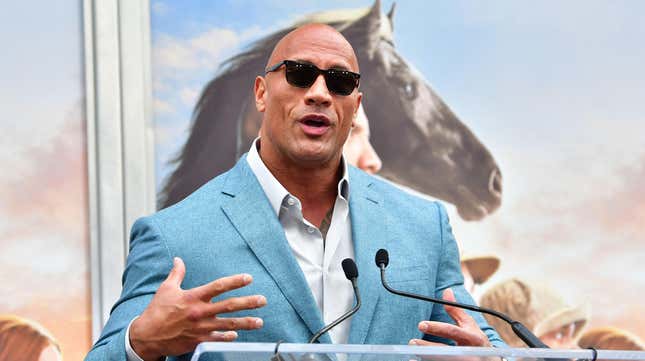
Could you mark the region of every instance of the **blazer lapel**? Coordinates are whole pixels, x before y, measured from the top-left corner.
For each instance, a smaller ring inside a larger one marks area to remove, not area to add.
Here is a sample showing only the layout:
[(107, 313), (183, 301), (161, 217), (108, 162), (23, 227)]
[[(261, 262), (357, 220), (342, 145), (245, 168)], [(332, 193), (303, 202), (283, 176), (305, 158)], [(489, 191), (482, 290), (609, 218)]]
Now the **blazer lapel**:
[(374, 257), (379, 248), (386, 248), (388, 234), (387, 229), (388, 217), (384, 211), (381, 197), (373, 187), (372, 179), (357, 173), (358, 171), (350, 167), (350, 214), (352, 225), (352, 234), (356, 261), (359, 272), (358, 284), (363, 304), (360, 310), (352, 318), (348, 343), (353, 344), (363, 344), (366, 339), (374, 314), (381, 290), (380, 274), (375, 265)]
[[(243, 156), (229, 173), (222, 192), (230, 197), (229, 202), (223, 202), (222, 208), (228, 218), (261, 263), (276, 283), (281, 291), (309, 329), (313, 334), (324, 326), (320, 311), (317, 306), (303, 273), (296, 260), (286, 239), (283, 228), (278, 219), (255, 176), (246, 162), (246, 156)], [(331, 343), (330, 337), (326, 334), (320, 339), (320, 343)]]

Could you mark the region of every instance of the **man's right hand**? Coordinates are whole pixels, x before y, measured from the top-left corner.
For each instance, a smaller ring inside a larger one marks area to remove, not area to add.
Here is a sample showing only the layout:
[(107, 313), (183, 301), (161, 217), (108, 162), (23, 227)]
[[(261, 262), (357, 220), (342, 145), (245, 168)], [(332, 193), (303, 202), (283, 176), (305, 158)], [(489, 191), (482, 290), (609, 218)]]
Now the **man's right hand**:
[(262, 319), (253, 317), (235, 318), (227, 318), (217, 317), (221, 314), (266, 306), (266, 297), (259, 295), (229, 298), (218, 302), (211, 302), (211, 299), (225, 292), (243, 287), (253, 282), (249, 274), (242, 274), (221, 278), (204, 285), (186, 291), (180, 288), (186, 272), (184, 262), (176, 256), (173, 268), (166, 279), (161, 285), (150, 303), (141, 315), (131, 325), (129, 333), (131, 347), (141, 358), (147, 361), (156, 360), (165, 356), (183, 354), (194, 350), (198, 343), (209, 341), (234, 341), (237, 337), (235, 330), (248, 330), (261, 328), (263, 324)]

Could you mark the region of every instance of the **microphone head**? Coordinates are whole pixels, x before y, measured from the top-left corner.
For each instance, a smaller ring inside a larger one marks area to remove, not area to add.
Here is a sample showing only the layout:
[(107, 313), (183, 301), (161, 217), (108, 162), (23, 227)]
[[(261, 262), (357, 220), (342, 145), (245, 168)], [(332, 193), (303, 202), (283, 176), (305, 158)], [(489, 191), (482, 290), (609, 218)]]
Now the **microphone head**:
[(379, 249), (376, 254), (375, 259), (376, 266), (380, 268), (382, 263), (386, 268), (388, 266), (389, 262), (389, 256), (387, 250), (383, 249)]
[(350, 281), (358, 277), (358, 271), (357, 267), (355, 263), (352, 259), (348, 258), (347, 258), (342, 261), (342, 267), (346, 277)]

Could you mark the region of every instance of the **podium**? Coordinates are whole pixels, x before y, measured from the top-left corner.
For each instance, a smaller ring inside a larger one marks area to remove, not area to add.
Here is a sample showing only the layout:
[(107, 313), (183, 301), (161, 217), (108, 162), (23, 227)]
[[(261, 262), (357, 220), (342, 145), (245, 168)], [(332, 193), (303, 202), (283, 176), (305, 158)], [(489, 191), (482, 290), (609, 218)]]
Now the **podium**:
[[(316, 360), (323, 361), (399, 361), (424, 360), (451, 361), (508, 360), (527, 361), (538, 360), (543, 361), (584, 360), (594, 360), (594, 350), (568, 350), (513, 348), (453, 347), (427, 347), (400, 345), (369, 345), (325, 344), (263, 343), (232, 343), (210, 342), (198, 345), (190, 361), (204, 361), (208, 360), (227, 361), (275, 361), (279, 360), (290, 361)], [(631, 351), (597, 350), (596, 360), (636, 360), (645, 361), (645, 351)], [(276, 357), (276, 348), (281, 358)]]

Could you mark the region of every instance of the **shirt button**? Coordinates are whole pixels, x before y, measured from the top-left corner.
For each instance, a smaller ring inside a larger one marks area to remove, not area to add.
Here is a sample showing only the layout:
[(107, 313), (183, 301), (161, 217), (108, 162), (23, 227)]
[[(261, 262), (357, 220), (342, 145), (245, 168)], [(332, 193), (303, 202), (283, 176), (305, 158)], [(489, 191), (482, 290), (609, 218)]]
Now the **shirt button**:
[(313, 227), (307, 227), (307, 232), (311, 234), (315, 232), (313, 231), (315, 231)]
[(289, 206), (293, 206), (295, 204), (295, 200), (293, 198), (289, 198), (287, 199), (287, 203)]

